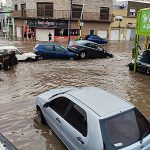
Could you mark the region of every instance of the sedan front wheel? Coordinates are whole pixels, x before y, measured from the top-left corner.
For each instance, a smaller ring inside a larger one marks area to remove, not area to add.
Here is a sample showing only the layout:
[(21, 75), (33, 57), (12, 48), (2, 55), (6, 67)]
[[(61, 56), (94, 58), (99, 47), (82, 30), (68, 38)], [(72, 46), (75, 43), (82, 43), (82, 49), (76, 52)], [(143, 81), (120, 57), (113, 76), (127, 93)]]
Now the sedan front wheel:
[(45, 124), (46, 122), (42, 112), (39, 107), (38, 109), (37, 107), (37, 116), (38, 122)]
[(81, 51), (79, 55), (81, 59), (85, 59), (87, 55), (85, 51)]

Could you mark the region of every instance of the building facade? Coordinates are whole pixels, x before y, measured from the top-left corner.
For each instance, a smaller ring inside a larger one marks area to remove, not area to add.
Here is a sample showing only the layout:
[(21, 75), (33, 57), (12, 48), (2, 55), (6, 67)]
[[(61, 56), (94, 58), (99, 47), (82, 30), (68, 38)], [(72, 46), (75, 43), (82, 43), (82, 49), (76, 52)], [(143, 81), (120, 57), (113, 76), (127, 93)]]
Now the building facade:
[(112, 10), (113, 16), (113, 22), (111, 23), (110, 40), (125, 40), (129, 41), (130, 40), (134, 40), (135, 36), (136, 19), (136, 15), (139, 10), (141, 9), (150, 7), (150, 2), (138, 1), (117, 1), (119, 2), (114, 2), (113, 7), (113, 12)]
[[(80, 26), (82, 26), (82, 37), (84, 37), (88, 34), (95, 34), (101, 36), (105, 38), (109, 38), (110, 22), (111, 24), (112, 18), (112, 14), (111, 16), (113, 0), (96, 0), (92, 1), (90, 0), (86, 0), (85, 1), (84, 5), (83, 2), (84, 0), (72, 0), (72, 13), (70, 13), (70, 7), (71, 5), (69, 0), (33, 0), (13, 0), (13, 15), (15, 22), (15, 34), (17, 38), (21, 38), (26, 34), (31, 33), (35, 36), (36, 40), (43, 41), (47, 41), (48, 39), (48, 34), (51, 33), (53, 41), (61, 40), (69, 38), (68, 37), (68, 30), (69, 26), (70, 14), (71, 14), (72, 17), (71, 28), (70, 32), (71, 38), (77, 38), (80, 34)], [(81, 14), (83, 8), (82, 23), (79, 23), (79, 19), (81, 18)]]

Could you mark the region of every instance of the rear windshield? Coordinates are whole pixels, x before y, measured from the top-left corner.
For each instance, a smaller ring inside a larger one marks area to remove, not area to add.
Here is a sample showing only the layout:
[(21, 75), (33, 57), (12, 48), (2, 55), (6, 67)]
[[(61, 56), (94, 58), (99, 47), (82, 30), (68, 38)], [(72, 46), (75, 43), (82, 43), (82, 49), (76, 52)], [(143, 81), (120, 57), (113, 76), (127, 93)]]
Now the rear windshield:
[(105, 119), (107, 120), (102, 120), (100, 121), (101, 125), (104, 142), (108, 147), (110, 149), (123, 148), (128, 146), (143, 139), (144, 137), (150, 133), (150, 124), (142, 114), (136, 109), (136, 108), (118, 115), (110, 118)]
[(80, 45), (84, 45), (88, 43), (85, 41), (80, 40), (75, 42)]
[(141, 62), (150, 64), (150, 51), (148, 50), (144, 52), (143, 53), (141, 56), (140, 60)]

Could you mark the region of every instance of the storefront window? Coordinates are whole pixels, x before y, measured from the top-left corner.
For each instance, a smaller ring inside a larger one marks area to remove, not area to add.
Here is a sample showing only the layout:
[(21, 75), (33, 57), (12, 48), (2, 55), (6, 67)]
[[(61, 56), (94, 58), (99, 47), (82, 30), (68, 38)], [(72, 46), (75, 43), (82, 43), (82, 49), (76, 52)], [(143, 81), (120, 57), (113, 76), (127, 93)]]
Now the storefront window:
[[(56, 28), (55, 31), (55, 36), (68, 36), (68, 29), (64, 29)], [(78, 36), (79, 34), (79, 29), (71, 29), (70, 31), (70, 35), (73, 36)]]

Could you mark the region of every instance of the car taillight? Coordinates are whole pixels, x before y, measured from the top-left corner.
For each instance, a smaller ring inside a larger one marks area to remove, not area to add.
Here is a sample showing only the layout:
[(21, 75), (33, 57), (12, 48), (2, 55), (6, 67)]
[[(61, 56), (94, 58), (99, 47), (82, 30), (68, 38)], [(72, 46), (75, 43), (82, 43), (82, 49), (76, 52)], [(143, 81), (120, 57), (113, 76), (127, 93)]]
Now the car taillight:
[(71, 47), (78, 47), (78, 45), (74, 43), (74, 45), (73, 43)]

